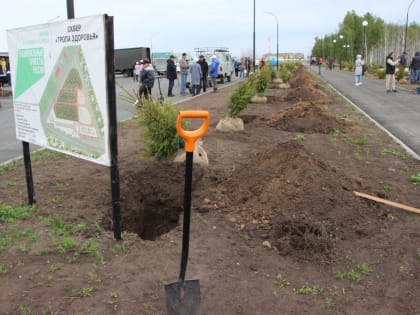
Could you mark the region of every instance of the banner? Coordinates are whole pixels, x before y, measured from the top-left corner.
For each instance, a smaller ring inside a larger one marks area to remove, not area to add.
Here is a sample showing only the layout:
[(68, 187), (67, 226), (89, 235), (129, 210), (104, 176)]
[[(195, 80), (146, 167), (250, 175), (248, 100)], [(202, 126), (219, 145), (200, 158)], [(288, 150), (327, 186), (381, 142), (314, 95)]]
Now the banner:
[(107, 166), (110, 166), (108, 108), (106, 86), (106, 51), (105, 16), (99, 15), (15, 29), (7, 31), (12, 80), (16, 133), (17, 139), (31, 143)]

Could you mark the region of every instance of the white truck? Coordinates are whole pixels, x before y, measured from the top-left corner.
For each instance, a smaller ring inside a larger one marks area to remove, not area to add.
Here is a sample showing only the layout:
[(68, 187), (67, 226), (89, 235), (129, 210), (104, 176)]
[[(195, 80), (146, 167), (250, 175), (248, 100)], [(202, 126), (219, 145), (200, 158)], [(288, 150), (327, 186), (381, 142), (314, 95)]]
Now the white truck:
[(232, 57), (229, 52), (229, 49), (225, 47), (202, 47), (200, 48), (195, 48), (196, 57), (198, 58), (201, 55), (203, 55), (210, 66), (211, 62), (211, 58), (214, 54), (220, 62), (219, 67), (219, 78), (221, 83), (224, 83), (225, 79), (230, 83), (232, 76), (234, 72), (234, 66), (233, 62)]

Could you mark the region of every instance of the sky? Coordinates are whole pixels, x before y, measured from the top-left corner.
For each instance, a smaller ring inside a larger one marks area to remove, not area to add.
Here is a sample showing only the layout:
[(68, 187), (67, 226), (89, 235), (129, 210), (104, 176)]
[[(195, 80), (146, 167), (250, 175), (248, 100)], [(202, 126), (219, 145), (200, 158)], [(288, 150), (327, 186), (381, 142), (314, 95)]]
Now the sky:
[[(233, 56), (252, 56), (253, 50), (254, 18), (254, 2), (255, 4), (255, 50), (257, 58), (266, 52), (276, 53), (276, 26), (278, 21), (279, 34), (278, 38), (279, 52), (298, 52), (309, 55), (316, 38), (338, 32), (339, 25), (348, 11), (355, 11), (360, 17), (368, 12), (377, 17), (384, 19), (386, 23), (394, 23), (405, 25), (408, 8), (412, 0), (393, 1), (389, 0), (287, 0), (209, 0), (205, 1), (193, 0), (151, 0), (147, 1), (135, 0), (73, 0), (75, 18), (99, 14), (107, 14), (114, 17), (114, 38), (115, 48), (142, 47), (151, 47), (152, 52), (184, 52), (193, 53), (196, 47), (228, 47)], [(9, 0), (0, 18), (0, 52), (8, 51), (6, 30), (63, 20), (67, 18), (67, 0)], [(414, 0), (410, 8), (408, 21), (420, 24), (420, 0)]]

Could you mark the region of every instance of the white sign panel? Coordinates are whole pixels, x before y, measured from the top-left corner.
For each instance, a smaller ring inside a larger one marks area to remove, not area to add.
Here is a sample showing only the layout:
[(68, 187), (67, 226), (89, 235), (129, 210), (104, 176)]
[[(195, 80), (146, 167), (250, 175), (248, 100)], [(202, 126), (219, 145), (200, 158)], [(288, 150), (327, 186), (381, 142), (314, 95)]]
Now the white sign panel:
[(110, 166), (107, 94), (106, 85), (105, 16), (100, 15), (63, 21), (10, 30), (7, 31), (12, 78), (16, 131), (17, 139), (35, 144), (104, 165)]

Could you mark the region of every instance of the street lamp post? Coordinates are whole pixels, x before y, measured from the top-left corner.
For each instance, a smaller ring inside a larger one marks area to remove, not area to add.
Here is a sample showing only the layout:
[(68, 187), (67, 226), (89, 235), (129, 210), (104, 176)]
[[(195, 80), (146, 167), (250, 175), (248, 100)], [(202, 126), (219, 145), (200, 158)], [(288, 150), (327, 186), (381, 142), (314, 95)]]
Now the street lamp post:
[(367, 59), (366, 52), (367, 54), (367, 46), (366, 42), (367, 44), (366, 33), (366, 28), (368, 24), (368, 20), (367, 22), (366, 20), (362, 22), (363, 28), (363, 41), (362, 45), (363, 49), (362, 55), (363, 53), (363, 59)]
[(255, 5), (255, 0), (253, 2), (253, 71), (255, 74), (256, 66), (255, 60), (256, 54), (255, 49)]
[(416, 0), (412, 0), (409, 5), (407, 10), (406, 21), (405, 29), (404, 44), (404, 52), (406, 52), (406, 45), (407, 37), (408, 25), (408, 21), (409, 11), (411, 6), (414, 2)]
[(337, 41), (335, 38), (333, 41), (333, 55), (334, 61), (335, 63), (336, 54), (335, 49), (336, 45), (335, 45)]
[(275, 15), (271, 12), (264, 12), (267, 14), (271, 15), (275, 18), (276, 22), (277, 29), (276, 37), (277, 41), (276, 56), (276, 65), (277, 73), (279, 70), (279, 53), (278, 36), (278, 28), (279, 24), (277, 16)]
[(340, 43), (342, 42), (344, 36), (340, 34), (339, 37), (340, 41), (339, 46), (339, 68), (341, 71), (341, 47)]
[(348, 43), (346, 46), (347, 51), (346, 49), (346, 60), (349, 61), (350, 61), (351, 57), (349, 47), (350, 49), (350, 45)]

